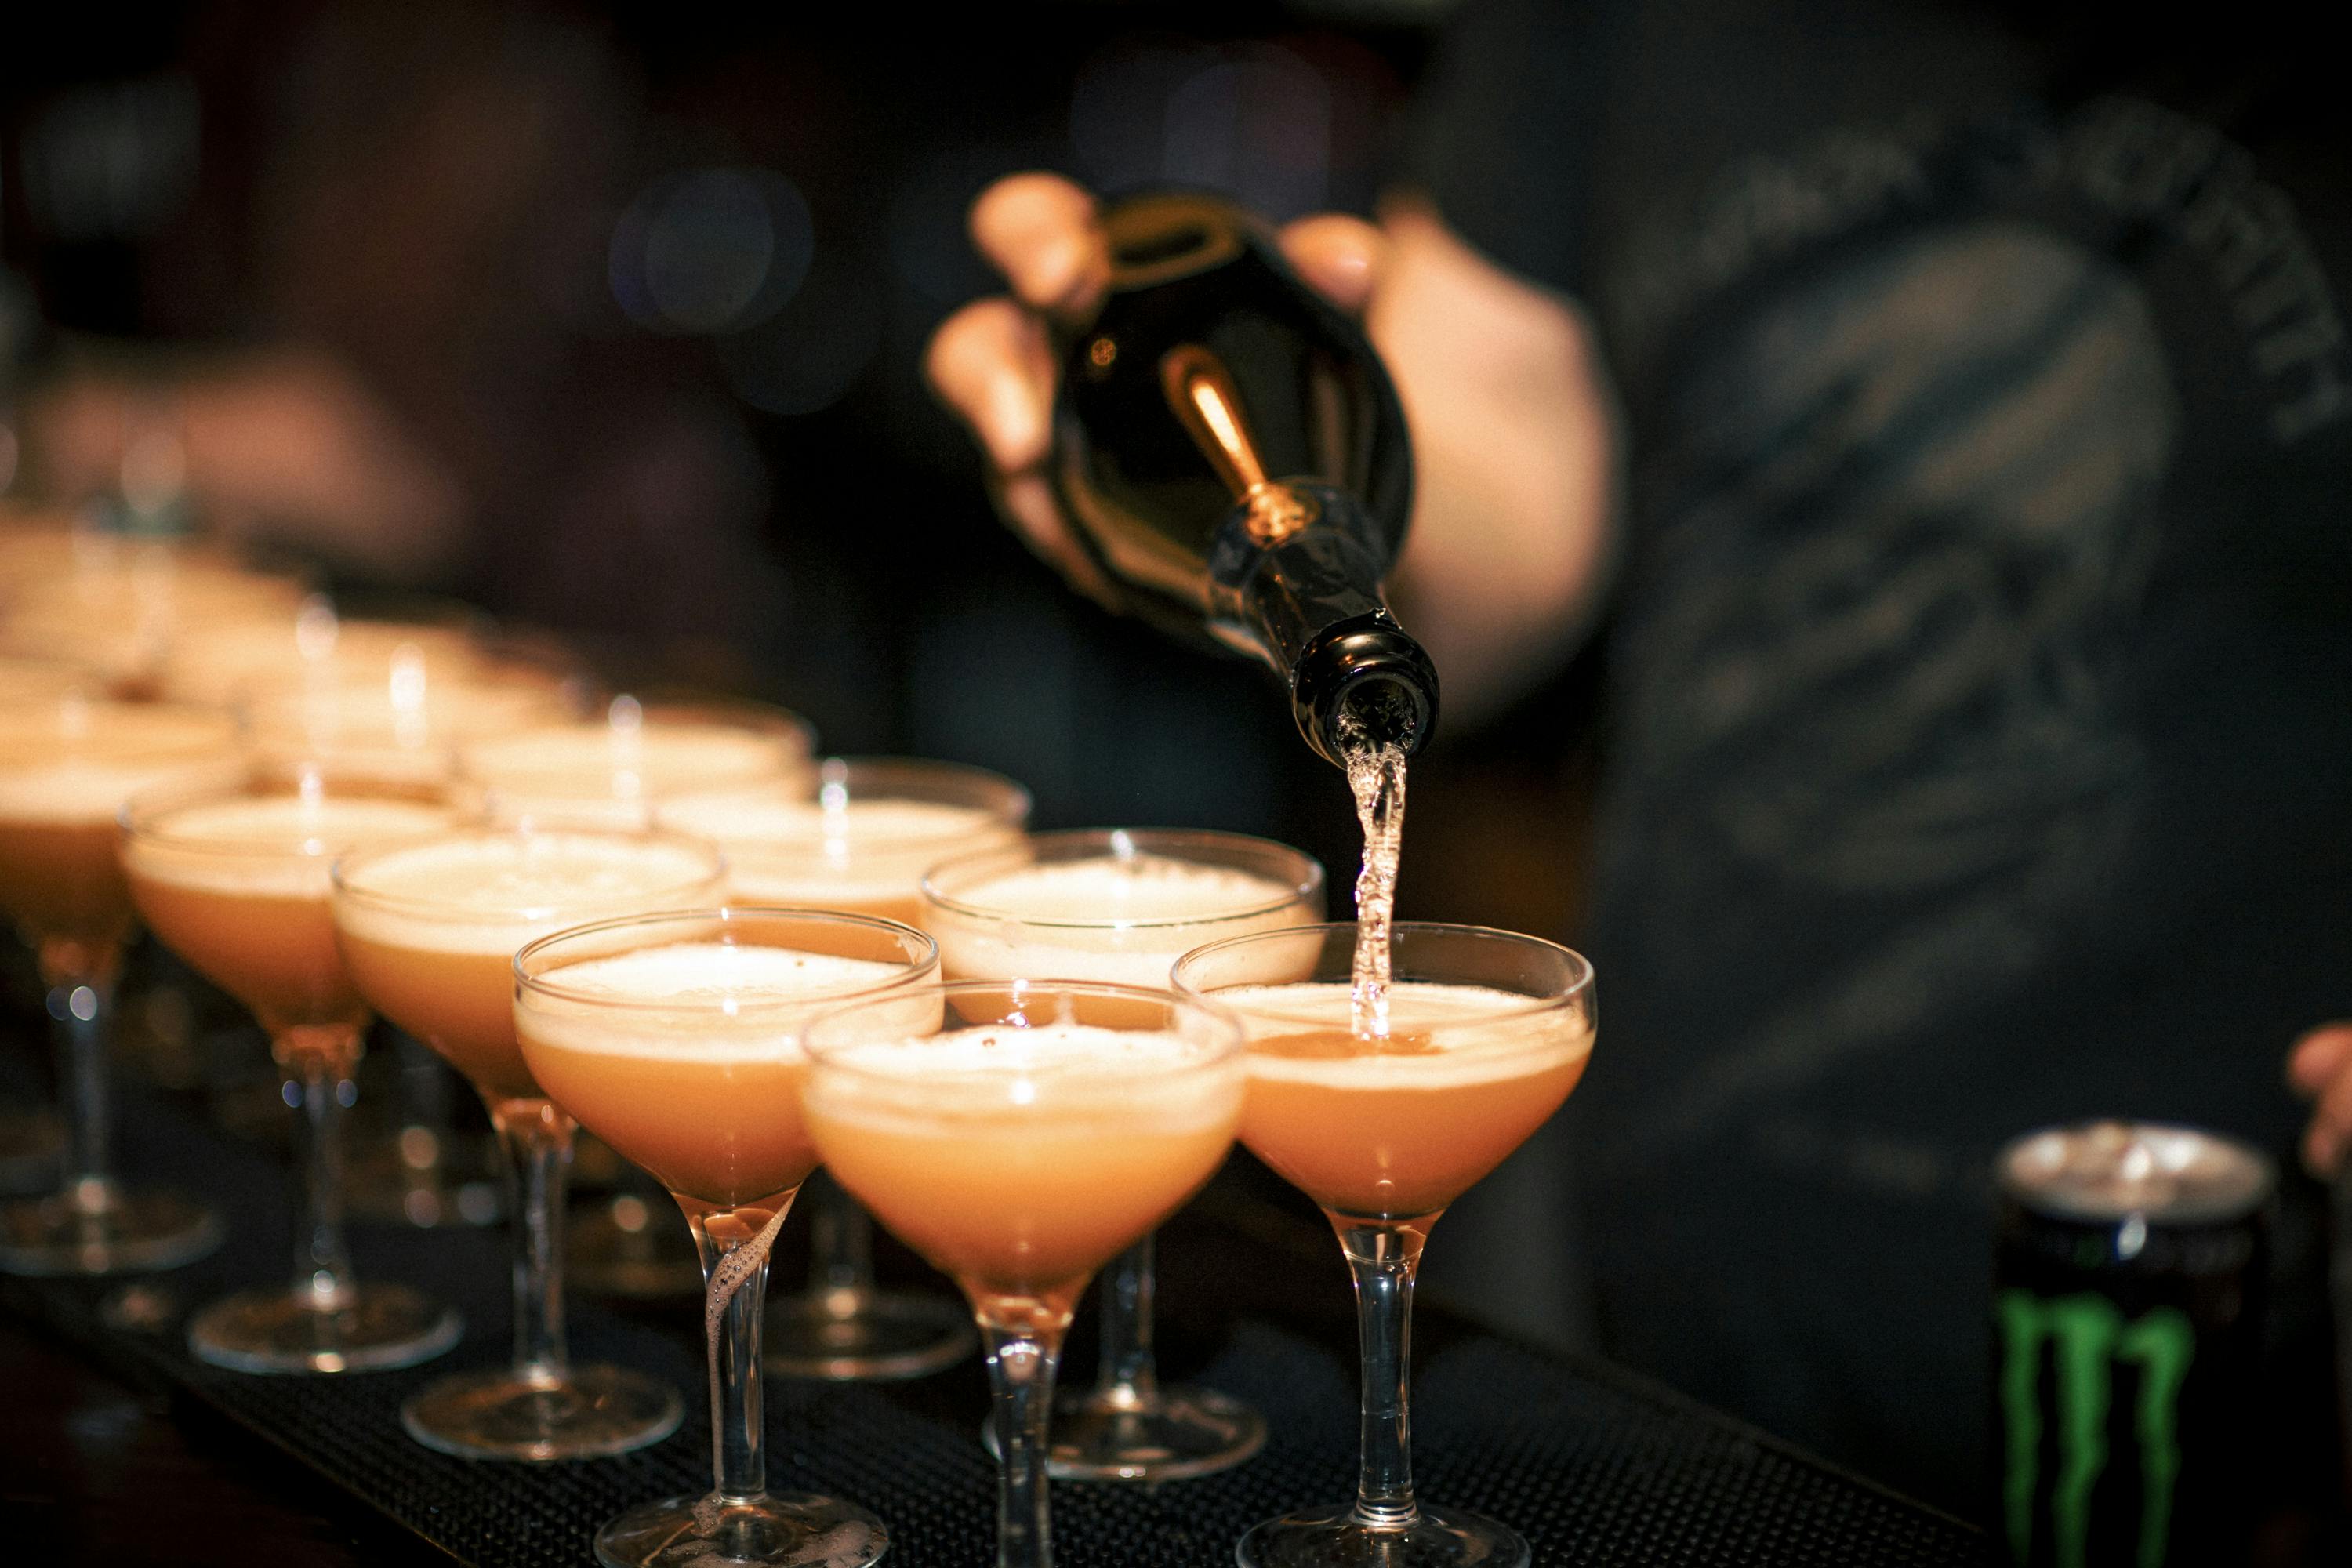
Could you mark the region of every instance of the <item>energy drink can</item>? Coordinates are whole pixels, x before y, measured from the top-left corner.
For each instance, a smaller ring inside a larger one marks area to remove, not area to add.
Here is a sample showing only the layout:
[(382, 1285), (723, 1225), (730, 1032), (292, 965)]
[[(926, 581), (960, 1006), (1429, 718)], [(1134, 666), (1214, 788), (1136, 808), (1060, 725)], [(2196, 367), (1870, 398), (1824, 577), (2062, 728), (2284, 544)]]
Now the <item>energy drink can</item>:
[(2025, 1134), (2000, 1153), (1993, 1313), (1998, 1508), (2011, 1562), (2020, 1568), (2159, 1568), (2236, 1563), (2247, 1551), (2273, 1166), (2261, 1153), (2238, 1142), (2190, 1127), (2102, 1121)]

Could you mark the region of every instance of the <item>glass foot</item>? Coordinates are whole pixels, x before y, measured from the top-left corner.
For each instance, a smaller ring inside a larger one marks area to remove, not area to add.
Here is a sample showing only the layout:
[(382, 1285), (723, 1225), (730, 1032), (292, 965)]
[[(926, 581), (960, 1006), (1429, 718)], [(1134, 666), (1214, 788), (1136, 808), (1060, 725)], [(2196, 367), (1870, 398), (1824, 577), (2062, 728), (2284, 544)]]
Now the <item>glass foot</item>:
[(1526, 1568), (1531, 1559), (1528, 1543), (1516, 1531), (1482, 1515), (1458, 1510), (1423, 1509), (1408, 1525), (1380, 1530), (1357, 1521), (1352, 1506), (1340, 1505), (1304, 1511), (1256, 1525), (1244, 1535), (1234, 1551), (1239, 1568)]
[(218, 1216), (194, 1200), (167, 1190), (121, 1187), (110, 1184), (83, 1184), (81, 1189), (0, 1205), (0, 1272), (29, 1276), (92, 1276), (176, 1267), (210, 1253), (221, 1240)]
[(614, 1365), (572, 1367), (562, 1379), (530, 1379), (508, 1369), (458, 1374), (436, 1381), (410, 1398), (402, 1407), (402, 1425), (415, 1440), (438, 1451), (467, 1458), (545, 1461), (613, 1456), (632, 1451), (662, 1440), (677, 1429), (684, 1415), (680, 1395), (667, 1384)]
[(764, 1363), (767, 1375), (817, 1378), (837, 1381), (889, 1381), (922, 1377), (961, 1362), (977, 1349), (977, 1336), (969, 1310), (943, 1299), (882, 1291), (814, 1289), (773, 1302), (764, 1323)]
[(565, 1275), (568, 1288), (600, 1295), (638, 1300), (699, 1297), (705, 1288), (701, 1267), (690, 1232), (672, 1203), (656, 1206), (634, 1194), (624, 1194), (602, 1204), (575, 1208), (566, 1221)]
[(243, 1292), (205, 1306), (190, 1322), (187, 1338), (191, 1351), (201, 1361), (235, 1371), (261, 1373), (334, 1373), (406, 1367), (442, 1354), (458, 1342), (463, 1323), (457, 1310), (397, 1283), (373, 1283), (356, 1287), (347, 1303), (332, 1310), (320, 1310), (308, 1295), (291, 1290)]
[[(1057, 1396), (1051, 1418), (1048, 1473), (1054, 1479), (1163, 1481), (1198, 1478), (1238, 1465), (1256, 1453), (1266, 1437), (1264, 1419), (1245, 1405), (1206, 1389), (1166, 1388), (1148, 1404), (1138, 1401), (1129, 1391), (1096, 1389)], [(993, 1425), (983, 1426), (983, 1444), (992, 1456), (999, 1455)]]
[(888, 1547), (888, 1532), (877, 1519), (855, 1505), (808, 1494), (786, 1493), (727, 1502), (715, 1496), (673, 1498), (625, 1512), (603, 1526), (594, 1541), (597, 1560), (607, 1568), (723, 1568), (729, 1564), (789, 1564), (803, 1568), (863, 1568), (881, 1558)]
[(14, 1192), (40, 1191), (56, 1186), (64, 1142), (63, 1126), (54, 1115), (45, 1111), (28, 1112), (0, 1112), (0, 1190)]

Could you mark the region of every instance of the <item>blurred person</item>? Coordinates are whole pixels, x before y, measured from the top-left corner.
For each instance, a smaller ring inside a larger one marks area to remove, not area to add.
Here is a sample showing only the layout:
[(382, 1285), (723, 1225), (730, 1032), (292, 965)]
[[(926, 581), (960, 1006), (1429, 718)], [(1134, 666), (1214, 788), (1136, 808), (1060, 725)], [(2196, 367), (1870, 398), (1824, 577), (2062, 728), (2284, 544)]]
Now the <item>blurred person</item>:
[(175, 341), (138, 351), (70, 339), (22, 416), (29, 477), (55, 495), (122, 497), (136, 513), (184, 494), (208, 531), (308, 555), (359, 583), (468, 594), (503, 613), (616, 641), (730, 649), (730, 675), (750, 668), (772, 624), (778, 584), (759, 544), (770, 500), (767, 475), (740, 410), (711, 381), (698, 344), (632, 330), (606, 279), (608, 229), (645, 172), (646, 83), (606, 25), (558, 8), (438, 0), (394, 7), (322, 0), (281, 6), (207, 8), (191, 16), (176, 53), (201, 108), (205, 139), (194, 211), (176, 228), (147, 237), (145, 319)]
[[(1935, 1500), (1978, 1504), (1989, 1392), (1990, 1159), (2026, 1128), (2095, 1115), (2188, 1121), (2285, 1152), (2299, 1125), (2280, 1058), (2295, 1034), (2352, 1004), (2352, 370), (2341, 321), (2348, 191), (2328, 97), (2242, 35), (2104, 29), (2071, 8), (2028, 19), (1991, 5), (1494, 0), (1456, 17), (1411, 176), (1370, 224), (1335, 214), (1290, 224), (1280, 239), (1305, 277), (1363, 318), (1396, 378), (1414, 437), (1420, 489), (1395, 598), (1436, 661), (1455, 728), (1526, 690), (1607, 615), (1609, 696), (1590, 949), (1608, 998), (1606, 1037), (1580, 1105), (1579, 1193), (1604, 1349), (1692, 1394)], [(1099, 586), (1057, 512), (1049, 467), (1055, 325), (1083, 321), (1106, 276), (1091, 195), (1054, 175), (1017, 175), (971, 210), (971, 237), (1012, 289), (957, 312), (932, 340), (930, 378), (981, 440), (1001, 510), (1083, 590)], [(2323, 1098), (2306, 1152), (2323, 1172), (2352, 1143), (2352, 1029), (2315, 1036), (2294, 1058), (2297, 1084)], [(2310, 1363), (2299, 1416), (2324, 1422), (2325, 1373)], [(2308, 1483), (2316, 1426), (2279, 1435)]]

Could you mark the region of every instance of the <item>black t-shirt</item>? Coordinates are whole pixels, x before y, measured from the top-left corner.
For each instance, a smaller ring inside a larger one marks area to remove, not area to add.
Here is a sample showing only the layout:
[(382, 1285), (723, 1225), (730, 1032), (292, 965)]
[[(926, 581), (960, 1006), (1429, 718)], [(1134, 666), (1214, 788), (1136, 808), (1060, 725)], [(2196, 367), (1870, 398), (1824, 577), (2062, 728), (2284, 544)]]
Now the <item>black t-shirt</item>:
[(1421, 175), (1453, 226), (1503, 265), (1575, 298), (1589, 310), (1626, 414), (1628, 546), (1617, 589), (1592, 949), (1605, 1022), (1580, 1108), (1593, 1273), (1609, 1349), (1696, 1394), (1915, 1489), (1960, 1502), (1974, 1489), (1985, 1423), (1991, 1152), (2025, 1128), (2097, 1114), (2163, 1118), (2222, 1129), (2286, 1155), (2301, 1114), (2282, 1086), (2284, 1050), (2300, 1028), (2352, 1012), (2352, 364), (2344, 336), (2347, 182), (2310, 99), (2252, 90), (2226, 59), (2108, 58), (2094, 36), (2032, 41), (1961, 5), (1506, 3), (1470, 7), (1441, 66)]

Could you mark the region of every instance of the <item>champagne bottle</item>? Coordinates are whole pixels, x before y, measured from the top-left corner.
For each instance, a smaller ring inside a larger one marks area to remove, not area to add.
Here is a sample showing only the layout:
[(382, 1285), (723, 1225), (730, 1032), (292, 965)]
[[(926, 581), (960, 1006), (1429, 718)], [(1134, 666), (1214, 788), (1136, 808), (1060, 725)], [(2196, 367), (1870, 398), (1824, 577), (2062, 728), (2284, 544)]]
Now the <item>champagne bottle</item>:
[(1207, 640), (1265, 662), (1286, 682), (1299, 731), (1319, 754), (1341, 763), (1345, 731), (1419, 751), (1436, 721), (1438, 685), (1432, 661), (1387, 609), (1381, 584), (1405, 537), (1412, 470), (1403, 414), (1381, 361), (1357, 327), (1291, 273), (1265, 228), (1234, 205), (1195, 194), (1167, 193), (1126, 199), (1103, 215), (1112, 263), (1109, 288), (1094, 319), (1064, 333), (1054, 480), (1085, 547), (1131, 612), (1190, 639)]

